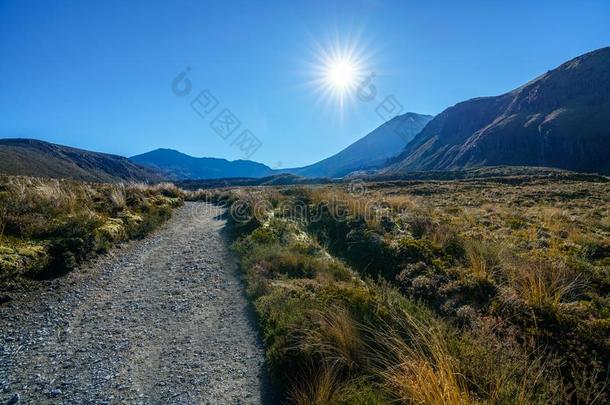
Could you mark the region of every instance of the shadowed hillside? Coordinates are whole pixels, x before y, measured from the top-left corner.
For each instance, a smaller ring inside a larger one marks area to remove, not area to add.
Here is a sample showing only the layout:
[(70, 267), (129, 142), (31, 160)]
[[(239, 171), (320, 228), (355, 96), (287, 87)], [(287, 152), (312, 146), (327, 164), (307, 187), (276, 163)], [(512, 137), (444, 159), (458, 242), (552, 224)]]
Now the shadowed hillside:
[(136, 164), (123, 157), (102, 153), (93, 152), (31, 139), (0, 139), (0, 173), (11, 175), (16, 175), (70, 179), (99, 182), (136, 181), (158, 181), (163, 179), (163, 175), (157, 171)]
[(517, 89), (499, 96), (478, 98), (460, 103), (443, 111), (424, 128), (384, 172), (390, 174), (418, 170), (449, 170), (479, 166), (516, 165), (555, 167), (578, 171), (610, 173), (610, 46), (578, 57), (545, 74)]

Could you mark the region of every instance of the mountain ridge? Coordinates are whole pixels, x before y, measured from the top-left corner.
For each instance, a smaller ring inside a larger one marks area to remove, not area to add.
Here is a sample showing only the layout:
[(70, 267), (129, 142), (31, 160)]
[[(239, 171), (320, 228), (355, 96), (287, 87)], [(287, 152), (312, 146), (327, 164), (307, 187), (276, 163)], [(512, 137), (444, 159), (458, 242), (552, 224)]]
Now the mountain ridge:
[(434, 116), (408, 112), (397, 116), (384, 123), (335, 154), (318, 162), (303, 167), (280, 170), (283, 172), (287, 172), (306, 177), (342, 177), (355, 171), (376, 169), (383, 166), (388, 159), (398, 154), (424, 127)]
[(248, 160), (238, 160), (230, 161), (224, 158), (202, 157), (194, 157), (176, 150), (167, 148), (160, 148), (142, 154), (130, 157), (130, 160), (137, 163), (166, 173), (171, 178), (180, 180), (189, 179), (204, 179), (238, 177), (262, 177), (272, 174), (272, 169), (264, 164)]
[(261, 163), (248, 160), (237, 160), (231, 161), (222, 158), (204, 157), (195, 157), (170, 148), (159, 148), (130, 158), (130, 160), (163, 172), (170, 178), (178, 180), (197, 179), (244, 178), (259, 178), (288, 173), (309, 178), (330, 177), (342, 177), (354, 171), (382, 168), (387, 159), (399, 153), (402, 149), (433, 117), (426, 115), (409, 112), (398, 116), (386, 122), (337, 153), (318, 162), (303, 167), (280, 169), (273, 169)]
[(0, 140), (0, 173), (11, 175), (19, 175), (41, 177), (61, 178), (85, 181), (100, 182), (141, 181), (147, 182), (154, 181), (160, 181), (165, 178), (161, 173), (134, 163), (125, 157), (99, 152), (94, 152), (34, 139), (20, 138), (5, 138)]
[(387, 167), (381, 170), (383, 174), (396, 174), (401, 172), (427, 170), (453, 170), (472, 167), (505, 165), (522, 166), (545, 166), (585, 172), (610, 173), (610, 46), (578, 56), (511, 91), (497, 96), (480, 97), (464, 101), (448, 108), (434, 118), (405, 148), (399, 155), (389, 161)]

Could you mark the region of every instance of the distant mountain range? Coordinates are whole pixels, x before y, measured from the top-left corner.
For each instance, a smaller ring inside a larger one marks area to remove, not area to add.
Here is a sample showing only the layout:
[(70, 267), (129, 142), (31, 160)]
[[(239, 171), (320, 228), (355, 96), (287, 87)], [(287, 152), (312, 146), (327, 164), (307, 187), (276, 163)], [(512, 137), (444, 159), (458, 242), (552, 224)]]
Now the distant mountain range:
[(159, 149), (127, 159), (119, 156), (93, 152), (27, 139), (0, 139), (0, 173), (22, 175), (68, 178), (91, 181), (142, 181), (239, 178), (271, 178), (263, 182), (302, 182), (302, 178), (333, 178), (374, 174), (381, 178), (398, 178), (414, 172), (458, 170), (490, 166), (523, 166), (560, 168), (579, 172), (610, 173), (610, 46), (580, 56), (512, 91), (499, 96), (476, 98), (456, 104), (435, 117), (411, 113), (395, 117), (335, 155), (306, 167), (274, 170), (263, 164), (246, 160), (229, 161), (225, 159), (193, 157), (171, 149)]
[(98, 153), (31, 139), (0, 139), (0, 173), (14, 175), (60, 178), (97, 182), (136, 181), (159, 181), (165, 178), (163, 174), (152, 169), (135, 164), (127, 158), (103, 153)]
[(263, 164), (247, 160), (241, 160), (229, 161), (225, 159), (202, 157), (193, 157), (175, 150), (169, 149), (159, 149), (129, 158), (134, 162), (164, 172), (168, 178), (181, 180), (188, 179), (210, 179), (227, 178), (252, 177), (256, 178), (268, 176), (274, 174), (271, 168)]
[(328, 177), (332, 178), (341, 177), (355, 171), (376, 169), (383, 167), (388, 159), (398, 154), (425, 126), (433, 117), (409, 112), (391, 119), (362, 138), (336, 154), (317, 163), (300, 168), (287, 169), (283, 171), (307, 177)]
[(200, 157), (193, 157), (171, 149), (159, 149), (132, 157), (131, 161), (165, 172), (171, 178), (180, 180), (191, 179), (245, 178), (260, 178), (276, 174), (289, 173), (305, 177), (342, 177), (354, 171), (382, 168), (387, 159), (399, 153), (416, 134), (434, 117), (412, 113), (408, 113), (394, 118), (338, 153), (317, 163), (305, 167), (274, 170), (265, 165), (251, 161), (245, 160), (230, 161), (223, 159)]
[(610, 173), (610, 46), (578, 57), (567, 62), (517, 89), (500, 96), (477, 98), (460, 103), (447, 109), (433, 119), (381, 173), (388, 175), (425, 170), (452, 170), (472, 167), (505, 165), (554, 167), (584, 172)]

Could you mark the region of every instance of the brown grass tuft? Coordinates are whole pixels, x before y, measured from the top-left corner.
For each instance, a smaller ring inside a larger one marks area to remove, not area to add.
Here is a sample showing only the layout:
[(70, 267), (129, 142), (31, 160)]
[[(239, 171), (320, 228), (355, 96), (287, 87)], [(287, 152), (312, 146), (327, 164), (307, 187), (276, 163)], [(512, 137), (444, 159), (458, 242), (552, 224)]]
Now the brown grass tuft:
[(369, 329), (375, 346), (372, 350), (376, 373), (381, 379), (389, 392), (393, 392), (400, 402), (422, 404), (471, 404), (476, 402), (474, 397), (470, 394), (465, 380), (458, 370), (457, 362), (449, 353), (442, 331), (434, 325), (425, 325), (417, 321), (406, 311), (402, 311), (399, 317), (393, 319), (394, 324)]
[(560, 305), (575, 297), (584, 285), (581, 274), (574, 272), (563, 263), (547, 261), (533, 261), (517, 258), (513, 258), (504, 262), (510, 286), (516, 291), (518, 295), (532, 307), (555, 310), (559, 309)]
[(357, 367), (358, 362), (362, 352), (363, 344), (359, 327), (349, 312), (344, 308), (337, 306), (333, 306), (321, 311), (313, 311), (309, 313), (314, 327), (306, 331), (306, 333), (300, 344), (300, 349), (313, 354), (320, 355), (334, 368), (345, 368), (350, 371)]
[(304, 377), (293, 383), (288, 395), (290, 402), (296, 405), (332, 405), (338, 402), (340, 391), (340, 382), (337, 372), (335, 368), (323, 365), (311, 366), (309, 372), (304, 375)]

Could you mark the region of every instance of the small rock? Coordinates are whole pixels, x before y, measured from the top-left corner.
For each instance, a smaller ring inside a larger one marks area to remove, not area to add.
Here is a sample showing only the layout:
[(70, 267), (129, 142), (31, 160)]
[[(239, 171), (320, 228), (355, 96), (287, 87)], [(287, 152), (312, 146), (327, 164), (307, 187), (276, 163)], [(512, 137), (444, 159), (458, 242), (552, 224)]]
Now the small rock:
[(20, 399), (20, 395), (17, 393), (16, 392), (6, 404), (9, 405), (13, 405), (17, 403)]
[(62, 391), (60, 389), (56, 388), (52, 390), (51, 389), (50, 396), (53, 397), (57, 397), (62, 394)]

